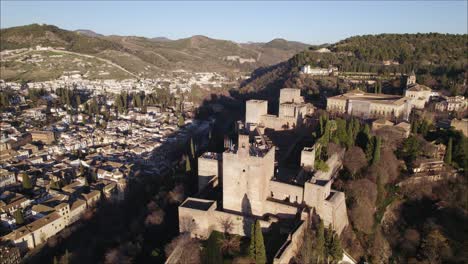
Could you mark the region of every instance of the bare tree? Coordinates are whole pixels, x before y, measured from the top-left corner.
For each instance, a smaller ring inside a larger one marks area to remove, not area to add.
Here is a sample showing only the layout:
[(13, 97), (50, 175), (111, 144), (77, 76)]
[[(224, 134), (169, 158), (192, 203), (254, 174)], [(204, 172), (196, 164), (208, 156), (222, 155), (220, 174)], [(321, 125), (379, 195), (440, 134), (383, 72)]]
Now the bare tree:
[(399, 161), (391, 149), (387, 148), (383, 148), (381, 152), (381, 157), (380, 161), (376, 164), (370, 167), (367, 173), (368, 178), (377, 183), (377, 175), (380, 175), (383, 184), (390, 183), (396, 181), (400, 173), (400, 163)]
[(195, 230), (197, 229), (197, 225), (193, 218), (191, 217), (183, 217), (178, 221), (180, 221), (179, 225), (181, 234), (182, 233), (190, 233)]
[(347, 150), (344, 159), (344, 165), (350, 172), (353, 176), (359, 171), (367, 165), (367, 161), (366, 156), (362, 149), (360, 147), (354, 146)]
[(350, 197), (353, 202), (350, 205), (350, 218), (354, 225), (354, 227), (363, 232), (369, 234), (372, 232), (374, 221), (375, 204), (377, 197), (377, 188), (376, 184), (371, 181), (367, 179), (361, 179), (359, 180), (353, 181), (347, 185), (345, 190), (346, 194)]
[(168, 200), (172, 203), (182, 203), (185, 197), (184, 192), (184, 187), (181, 185), (176, 185), (173, 190), (171, 190), (168, 194)]
[(353, 223), (353, 226), (357, 229), (367, 234), (372, 234), (372, 228), (374, 224), (374, 206), (367, 198), (363, 198), (356, 204), (351, 208), (350, 213), (350, 218)]
[(196, 264), (201, 263), (200, 248), (201, 247), (199, 241), (191, 238), (189, 234), (182, 234), (177, 237), (173, 239), (170, 243), (166, 245), (165, 249), (166, 257), (168, 258), (167, 263), (182, 264)]
[(230, 255), (234, 255), (238, 252), (240, 251), (240, 236), (234, 235), (225, 235), (224, 238), (219, 241), (221, 251), (225, 253)]
[(105, 254), (105, 258), (104, 263), (107, 264), (129, 264), (131, 263), (131, 259), (123, 254), (123, 252), (118, 248), (114, 248), (112, 249), (111, 249)]
[(230, 218), (232, 217), (224, 217), (226, 218), (221, 218), (218, 220), (220, 225), (222, 229), (224, 234), (226, 235), (231, 233), (234, 227), (234, 224), (232, 219)]
[(159, 208), (153, 211), (148, 214), (145, 220), (145, 225), (158, 225), (162, 223), (164, 219), (165, 213), (162, 209)]

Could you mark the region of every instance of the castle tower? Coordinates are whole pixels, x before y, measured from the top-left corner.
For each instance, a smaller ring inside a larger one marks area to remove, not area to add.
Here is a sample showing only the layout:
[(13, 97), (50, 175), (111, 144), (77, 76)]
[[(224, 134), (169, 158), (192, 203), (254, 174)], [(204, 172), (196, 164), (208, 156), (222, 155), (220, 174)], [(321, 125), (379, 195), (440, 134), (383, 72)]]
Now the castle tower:
[(407, 89), (408, 87), (416, 84), (416, 76), (414, 72), (414, 69), (409, 76), (406, 76), (406, 85)]
[(259, 124), (261, 116), (266, 115), (268, 111), (268, 102), (264, 100), (248, 100), (246, 103), (246, 116), (245, 121), (247, 126), (249, 126), (249, 124)]
[(300, 89), (292, 88), (284, 88), (280, 90), (280, 95), (279, 104), (288, 103), (303, 103), (304, 101), (300, 94), (301, 92), (301, 90)]
[(269, 147), (265, 145), (259, 146), (249, 143), (249, 135), (245, 135), (240, 133), (238, 143), (237, 152), (233, 151), (228, 151), (223, 153), (223, 166), (222, 170), (223, 180), (223, 210), (238, 212), (248, 215), (256, 215), (260, 216), (264, 214), (264, 207), (265, 201), (269, 193), (268, 189), (269, 181), (273, 176), (274, 172), (274, 165), (275, 151), (274, 147)]

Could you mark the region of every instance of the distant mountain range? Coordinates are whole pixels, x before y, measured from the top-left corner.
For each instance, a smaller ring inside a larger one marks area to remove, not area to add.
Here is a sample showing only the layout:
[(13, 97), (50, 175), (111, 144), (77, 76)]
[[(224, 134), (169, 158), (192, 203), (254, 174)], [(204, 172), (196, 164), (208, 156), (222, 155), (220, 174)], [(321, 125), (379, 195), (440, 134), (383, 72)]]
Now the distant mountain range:
[(163, 37), (148, 38), (135, 36), (107, 36), (85, 29), (73, 31), (65, 30), (52, 25), (43, 25), (34, 24), (24, 26), (1, 29), (0, 50), (5, 50), (35, 47), (39, 45), (47, 47), (61, 47), (68, 51), (91, 55), (111, 61), (133, 73), (148, 76), (161, 71), (183, 70), (200, 72), (205, 71), (229, 72), (250, 71), (259, 67), (272, 65), (288, 59), (298, 52), (308, 49), (310, 45), (298, 42), (289, 41), (282, 39), (275, 39), (266, 43), (252, 43), (244, 44), (226, 40), (213, 39), (205, 36), (196, 35), (188, 38), (173, 40)]

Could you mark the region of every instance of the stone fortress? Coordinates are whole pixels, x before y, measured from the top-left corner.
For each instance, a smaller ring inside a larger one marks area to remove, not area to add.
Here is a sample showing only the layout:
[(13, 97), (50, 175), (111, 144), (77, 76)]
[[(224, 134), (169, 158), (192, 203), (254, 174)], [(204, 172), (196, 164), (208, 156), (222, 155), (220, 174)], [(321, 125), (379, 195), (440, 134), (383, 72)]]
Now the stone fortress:
[(265, 100), (248, 100), (246, 103), (246, 114), (245, 121), (248, 129), (252, 130), (256, 127), (263, 128), (270, 128), (275, 130), (279, 130), (295, 128), (302, 125), (306, 116), (313, 113), (314, 109), (313, 105), (304, 102), (304, 98), (300, 94), (300, 89), (288, 88), (284, 88), (280, 90), (279, 107), (279, 116), (268, 114), (268, 102)]
[[(282, 219), (293, 219), (299, 216), (303, 220), (307, 219), (306, 209), (314, 209), (324, 222), (325, 226), (331, 226), (339, 235), (348, 224), (347, 212), (344, 193), (330, 189), (337, 173), (342, 167), (342, 160), (344, 152), (334, 154), (327, 161), (329, 172), (314, 171), (316, 152), (318, 145), (308, 148), (304, 148), (301, 153), (301, 168), (297, 174), (280, 175), (279, 170), (275, 165), (275, 147), (269, 138), (262, 132), (262, 128), (266, 126), (264, 115), (256, 113), (253, 109), (260, 109), (266, 114), (266, 101), (247, 101), (246, 124), (238, 122), (238, 143), (231, 146), (221, 154), (207, 153), (199, 157), (199, 188), (209, 190), (218, 184), (222, 187), (222, 199), (201, 199), (189, 197), (179, 206), (179, 226), (180, 232), (189, 232), (193, 237), (207, 238), (213, 230), (223, 232), (223, 223), (229, 221), (233, 224), (230, 233), (246, 236), (250, 236), (250, 226), (255, 220), (259, 220), (261, 226), (267, 230), (271, 224)], [(303, 100), (298, 100), (301, 91), (293, 89), (282, 89), (280, 101), (280, 114), (277, 118), (281, 120), (291, 120), (291, 124), (299, 124), (298, 119), (302, 112)], [(285, 248), (281, 250), (282, 261), (293, 253), (289, 246), (285, 254)], [(291, 113), (288, 104), (296, 105), (296, 109)], [(294, 242), (294, 247), (300, 242)]]

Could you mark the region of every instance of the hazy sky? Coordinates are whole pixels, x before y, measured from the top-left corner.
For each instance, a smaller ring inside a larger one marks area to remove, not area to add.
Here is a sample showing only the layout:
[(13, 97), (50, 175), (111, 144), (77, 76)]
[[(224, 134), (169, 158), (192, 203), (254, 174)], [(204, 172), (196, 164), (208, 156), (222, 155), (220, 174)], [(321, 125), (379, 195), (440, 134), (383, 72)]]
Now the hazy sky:
[(89, 29), (102, 34), (133, 35), (149, 37), (164, 36), (173, 39), (188, 37), (194, 35), (204, 35), (214, 38), (227, 39), (241, 42), (254, 41), (268, 41), (274, 38), (282, 38), (316, 44), (327, 42), (334, 42), (355, 35), (382, 33), (413, 33), (420, 32), (467, 33), (467, 1), (377, 1), (334, 1), (330, 2), (312, 1), (239, 1), (235, 2), (195, 1), (151, 1), (133, 2), (119, 1), (115, 2), (105, 1), (9, 1), (1, 0), (1, 28), (37, 23), (53, 24), (65, 29)]

